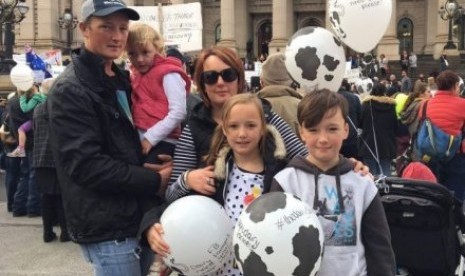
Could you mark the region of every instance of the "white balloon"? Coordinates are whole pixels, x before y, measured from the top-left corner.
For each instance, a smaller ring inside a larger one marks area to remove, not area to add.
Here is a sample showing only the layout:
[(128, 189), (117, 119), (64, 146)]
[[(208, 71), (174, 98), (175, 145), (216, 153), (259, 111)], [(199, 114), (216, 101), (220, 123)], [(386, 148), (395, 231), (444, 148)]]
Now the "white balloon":
[(358, 52), (362, 53), (370, 51), (377, 45), (383, 36), (390, 22), (392, 13), (392, 0), (361, 1), (329, 0), (328, 16), (332, 27), (338, 37), (348, 46)]
[(204, 196), (196, 195), (181, 198), (172, 203), (164, 212), (160, 220), (164, 230), (164, 239), (170, 247), (170, 253), (163, 261), (175, 271), (184, 275), (192, 276), (195, 275), (208, 275), (215, 272), (221, 268), (227, 259), (232, 253), (231, 249), (232, 233), (233, 226), (223, 207), (212, 199)]
[(334, 92), (339, 90), (345, 71), (345, 56), (342, 44), (333, 34), (324, 28), (316, 27), (305, 27), (296, 32), (289, 41), (285, 54), (285, 65), (287, 70), (290, 75), (300, 86), (303, 92), (311, 92), (318, 89), (328, 89)]
[(277, 276), (290, 275), (316, 275), (320, 267), (323, 248), (324, 234), (319, 220), (315, 213), (307, 204), (290, 194), (279, 192), (272, 192), (260, 196), (251, 203), (241, 214), (234, 230), (233, 237), (234, 254), (238, 265), (243, 275), (273, 275)]
[(18, 89), (22, 91), (26, 91), (30, 89), (33, 85), (34, 81), (34, 75), (32, 69), (27, 65), (18, 63), (17, 65), (13, 67), (10, 73), (10, 77), (12, 84), (18, 88)]
[(359, 94), (366, 93), (371, 93), (373, 86), (373, 82), (370, 78), (366, 77), (361, 77), (363, 78), (358, 78), (355, 82), (355, 84), (357, 91)]

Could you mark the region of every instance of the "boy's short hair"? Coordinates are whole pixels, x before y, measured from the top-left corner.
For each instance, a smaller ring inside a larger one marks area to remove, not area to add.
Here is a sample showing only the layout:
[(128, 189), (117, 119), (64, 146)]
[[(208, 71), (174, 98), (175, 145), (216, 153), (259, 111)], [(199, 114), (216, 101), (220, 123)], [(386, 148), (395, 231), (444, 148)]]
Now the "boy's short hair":
[(298, 106), (297, 115), (298, 122), (301, 127), (307, 128), (315, 126), (321, 122), (327, 112), (330, 111), (333, 116), (340, 108), (343, 118), (347, 123), (348, 109), (348, 104), (346, 99), (341, 95), (337, 93), (331, 91), (327, 89), (323, 89), (314, 91), (306, 95), (301, 101)]

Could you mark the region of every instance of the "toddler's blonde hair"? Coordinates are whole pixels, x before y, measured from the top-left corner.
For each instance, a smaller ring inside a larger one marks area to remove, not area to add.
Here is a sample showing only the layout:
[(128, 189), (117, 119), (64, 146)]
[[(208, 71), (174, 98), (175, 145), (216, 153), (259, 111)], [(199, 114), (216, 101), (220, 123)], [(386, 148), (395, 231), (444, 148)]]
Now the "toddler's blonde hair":
[(126, 50), (139, 46), (147, 45), (149, 42), (153, 45), (157, 51), (159, 53), (164, 55), (164, 41), (162, 37), (159, 32), (152, 27), (147, 24), (143, 23), (131, 23), (129, 27), (129, 32), (126, 46)]

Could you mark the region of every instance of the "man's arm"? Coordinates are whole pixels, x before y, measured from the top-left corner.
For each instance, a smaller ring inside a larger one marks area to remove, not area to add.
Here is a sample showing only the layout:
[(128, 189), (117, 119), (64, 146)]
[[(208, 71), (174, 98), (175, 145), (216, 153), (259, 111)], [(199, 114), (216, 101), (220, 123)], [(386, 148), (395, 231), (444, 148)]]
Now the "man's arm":
[[(121, 128), (105, 129), (107, 125), (102, 125), (102, 116), (99, 112), (113, 112), (113, 110), (98, 110), (107, 108), (101, 106), (82, 88), (73, 87), (73, 84), (61, 82), (49, 97), (48, 106), (50, 129), (50, 136), (53, 153), (58, 169), (62, 171), (74, 182), (83, 188), (115, 193), (137, 194), (141, 196), (152, 197), (156, 194), (160, 186), (161, 178), (159, 174), (137, 164), (130, 164), (118, 158), (119, 151), (128, 150), (131, 145), (108, 145), (107, 135), (116, 135), (121, 138), (129, 135), (130, 129)], [(118, 120), (113, 116), (108, 116), (107, 120)]]

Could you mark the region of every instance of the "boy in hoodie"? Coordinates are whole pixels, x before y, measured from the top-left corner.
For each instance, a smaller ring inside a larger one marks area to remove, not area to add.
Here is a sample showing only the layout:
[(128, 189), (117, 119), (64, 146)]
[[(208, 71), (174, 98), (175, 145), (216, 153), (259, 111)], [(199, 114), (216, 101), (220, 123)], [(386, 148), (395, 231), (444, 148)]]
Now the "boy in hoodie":
[(323, 228), (325, 237), (323, 258), (318, 275), (322, 276), (331, 275), (395, 275), (395, 260), (390, 241), (390, 233), (381, 201), (377, 193), (377, 189), (372, 179), (368, 176), (362, 176), (352, 170), (351, 162), (339, 154), (343, 140), (347, 138), (349, 129), (347, 121), (348, 105), (345, 99), (340, 95), (327, 90), (319, 90), (305, 96), (298, 106), (298, 120), (300, 127), (300, 135), (310, 153), (305, 157), (296, 157), (289, 163), (288, 167), (276, 175), (273, 181), (271, 191), (281, 191), (293, 194), (312, 206), (318, 216)]

